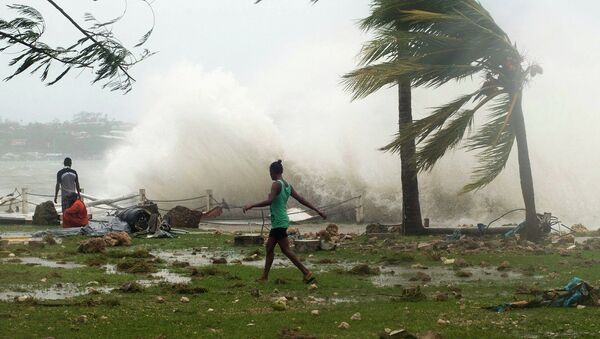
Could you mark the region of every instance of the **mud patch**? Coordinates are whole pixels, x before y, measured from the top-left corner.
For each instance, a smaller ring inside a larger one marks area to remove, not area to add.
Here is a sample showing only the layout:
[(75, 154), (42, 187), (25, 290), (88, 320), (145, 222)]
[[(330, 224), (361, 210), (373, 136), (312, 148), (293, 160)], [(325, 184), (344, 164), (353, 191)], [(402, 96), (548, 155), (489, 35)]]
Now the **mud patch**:
[[(58, 284), (53, 287), (41, 289), (35, 289), (30, 286), (23, 286), (19, 288), (19, 291), (6, 291), (0, 292), (0, 300), (5, 301), (12, 301), (17, 297), (26, 295), (31, 297), (36, 300), (60, 300), (85, 295), (89, 293), (88, 289), (84, 289), (80, 286), (75, 284), (65, 283), (67, 284)], [(113, 289), (109, 287), (98, 287), (93, 290), (103, 293), (109, 293)]]
[[(494, 269), (488, 269), (477, 267), (471, 267), (460, 269), (464, 274), (457, 275), (455, 270), (444, 267), (431, 267), (426, 270), (426, 274), (431, 277), (431, 281), (426, 282), (429, 285), (437, 285), (452, 284), (464, 282), (489, 281), (501, 281), (509, 279), (519, 280), (520, 279), (531, 278), (519, 272), (509, 271), (500, 272)], [(422, 270), (410, 268), (396, 267), (386, 267), (387, 270), (376, 276), (369, 278), (375, 286), (382, 287), (397, 286), (414, 285), (420, 283), (412, 280), (416, 275), (424, 273)], [(541, 276), (534, 276), (534, 278), (541, 278)]]
[[(50, 260), (45, 259), (36, 257), (19, 257), (20, 261), (19, 264), (30, 265), (38, 265), (44, 267), (54, 268), (73, 269), (82, 268), (86, 266), (84, 265), (68, 262), (57, 262)], [(7, 258), (0, 261), (1, 262), (9, 262)]]

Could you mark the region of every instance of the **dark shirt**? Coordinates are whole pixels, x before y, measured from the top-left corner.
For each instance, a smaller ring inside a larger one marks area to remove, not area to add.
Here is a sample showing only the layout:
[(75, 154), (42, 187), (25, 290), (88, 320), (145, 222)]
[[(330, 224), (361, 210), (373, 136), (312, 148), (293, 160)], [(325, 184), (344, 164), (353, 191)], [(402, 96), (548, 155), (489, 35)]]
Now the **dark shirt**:
[(66, 167), (57, 172), (57, 182), (61, 187), (61, 195), (63, 198), (66, 197), (67, 193), (72, 192), (78, 193), (77, 190), (78, 177), (77, 172), (69, 167)]

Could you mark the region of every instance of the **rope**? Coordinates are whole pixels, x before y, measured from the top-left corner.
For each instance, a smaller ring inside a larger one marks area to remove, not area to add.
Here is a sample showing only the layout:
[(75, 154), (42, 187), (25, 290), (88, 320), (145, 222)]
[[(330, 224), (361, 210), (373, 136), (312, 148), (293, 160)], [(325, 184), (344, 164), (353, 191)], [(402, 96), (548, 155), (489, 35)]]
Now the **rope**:
[(191, 201), (200, 199), (208, 197), (205, 195), (203, 196), (194, 197), (182, 199), (166, 200), (157, 200), (148, 198), (148, 200), (149, 200), (156, 203), (165, 203), (180, 202)]
[(37, 197), (52, 198), (54, 198), (54, 195), (41, 194), (28, 192), (25, 194)]

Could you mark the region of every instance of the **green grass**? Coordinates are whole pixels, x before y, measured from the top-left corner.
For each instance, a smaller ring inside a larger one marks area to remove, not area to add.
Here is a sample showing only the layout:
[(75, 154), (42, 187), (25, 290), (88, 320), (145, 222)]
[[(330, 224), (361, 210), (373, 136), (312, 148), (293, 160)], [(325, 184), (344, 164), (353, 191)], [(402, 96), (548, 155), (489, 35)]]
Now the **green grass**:
[[(212, 265), (204, 267), (175, 266), (159, 260), (152, 263), (158, 269), (165, 269), (189, 277), (196, 270), (187, 288), (165, 283), (152, 286), (135, 293), (113, 292), (108, 294), (90, 295), (57, 301), (0, 302), (0, 338), (85, 338), (154, 338), (162, 336), (169, 338), (278, 338), (281, 329), (290, 328), (322, 338), (377, 338), (384, 328), (398, 329), (404, 328), (413, 333), (431, 330), (441, 333), (445, 338), (497, 338), (556, 335), (567, 337), (596, 337), (600, 335), (600, 325), (594, 321), (600, 314), (600, 308), (589, 307), (584, 309), (564, 308), (517, 310), (499, 314), (480, 308), (513, 300), (518, 286), (541, 288), (561, 287), (573, 276), (578, 276), (600, 287), (600, 282), (600, 251), (581, 251), (579, 255), (535, 254), (524, 251), (494, 251), (490, 253), (464, 254), (442, 251), (433, 256), (419, 251), (393, 252), (391, 244), (359, 237), (351, 243), (335, 251), (301, 255), (308, 263), (329, 262), (345, 263), (347, 267), (360, 263), (376, 266), (391, 265), (405, 267), (418, 263), (431, 267), (443, 265), (437, 256), (466, 259), (467, 263), (478, 266), (484, 260), (492, 270), (503, 261), (509, 261), (513, 270), (527, 273), (522, 280), (477, 281), (469, 283), (458, 281), (452, 286), (429, 285), (421, 288), (428, 298), (422, 301), (402, 301), (402, 287), (375, 288), (368, 276), (356, 275), (334, 271), (318, 272), (318, 289), (310, 291), (302, 281), (301, 273), (293, 267), (272, 269), (269, 283), (262, 284), (254, 281), (262, 273), (260, 268), (241, 265)], [(66, 238), (60, 245), (50, 245), (40, 248), (19, 245), (0, 248), (0, 257), (14, 252), (18, 257), (32, 256), (87, 265), (76, 269), (56, 269), (12, 263), (0, 263), (0, 291), (47, 287), (62, 283), (75, 283), (84, 287), (91, 281), (117, 289), (124, 283), (149, 278), (147, 273), (106, 274), (102, 267), (88, 265), (152, 260), (146, 252), (156, 250), (180, 250), (207, 247), (211, 250), (251, 253), (261, 247), (233, 248), (231, 235), (191, 234), (174, 239), (133, 239), (133, 246), (112, 248), (105, 253), (81, 254), (75, 250), (82, 237)], [(446, 292), (459, 289), (463, 299), (450, 298), (446, 301), (433, 301), (431, 297), (436, 291)], [(289, 301), (286, 311), (275, 311), (272, 306), (274, 299), (284, 295)], [(397, 240), (404, 243), (437, 239), (420, 237)], [(353, 322), (349, 317), (360, 311), (363, 320)], [(349, 330), (337, 329), (342, 320), (351, 324)], [(11, 231), (32, 230), (28, 227), (9, 226)], [(437, 325), (438, 319), (449, 320), (449, 325)], [(184, 296), (190, 299), (189, 304), (179, 301)], [(311, 310), (319, 310), (319, 316), (311, 315)], [(156, 301), (160, 295), (165, 302)]]

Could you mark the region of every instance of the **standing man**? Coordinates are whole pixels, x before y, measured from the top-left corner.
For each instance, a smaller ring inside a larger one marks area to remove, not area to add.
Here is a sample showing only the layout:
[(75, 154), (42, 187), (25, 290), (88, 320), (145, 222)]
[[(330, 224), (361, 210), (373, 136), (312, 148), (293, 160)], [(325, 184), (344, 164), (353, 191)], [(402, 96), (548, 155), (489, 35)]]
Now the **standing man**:
[(69, 193), (76, 193), (78, 198), (80, 198), (80, 189), (77, 172), (71, 168), (72, 162), (71, 158), (68, 157), (64, 159), (64, 168), (57, 172), (57, 181), (55, 191), (54, 203), (57, 203), (57, 197), (59, 189), (60, 187), (61, 191), (61, 203), (63, 213), (69, 206), (69, 202), (67, 198)]

